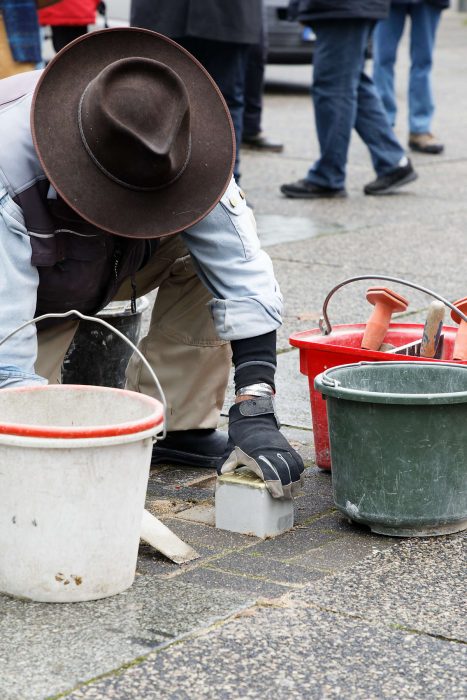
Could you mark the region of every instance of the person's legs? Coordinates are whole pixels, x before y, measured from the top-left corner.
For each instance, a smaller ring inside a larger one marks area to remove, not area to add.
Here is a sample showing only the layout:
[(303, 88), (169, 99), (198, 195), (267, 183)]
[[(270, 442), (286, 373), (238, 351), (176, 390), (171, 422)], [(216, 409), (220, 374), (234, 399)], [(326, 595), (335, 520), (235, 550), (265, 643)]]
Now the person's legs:
[(68, 349), (79, 326), (79, 322), (75, 320), (68, 320), (62, 323), (58, 323), (44, 330), (39, 327), (37, 335), (38, 341), (38, 352), (35, 367), (36, 373), (46, 378), (50, 384), (56, 384), (61, 383), (62, 364)]
[(246, 67), (250, 45), (244, 44), (206, 40), (190, 37), (183, 37), (175, 39), (196, 57), (209, 72), (217, 84), (228, 106), (235, 132), (236, 144), (236, 160), (234, 168), (234, 176), (238, 182), (240, 176), (239, 169), (239, 152), (242, 139), (243, 125), (245, 83)]
[(260, 43), (250, 46), (247, 59), (245, 80), (242, 143), (244, 147), (261, 151), (281, 152), (284, 144), (270, 139), (262, 133), (262, 116), (265, 66), (267, 61), (267, 38), (263, 30)]
[(377, 23), (373, 36), (373, 79), (386, 111), (390, 124), (394, 126), (396, 119), (397, 108), (395, 92), (394, 75), (394, 68), (397, 55), (398, 45), (403, 32), (407, 10), (406, 4), (391, 4), (390, 13), (388, 18)]
[(355, 123), (355, 129), (370, 151), (373, 166), (378, 176), (383, 176), (397, 168), (405, 156), (405, 152), (396, 137), (389, 122), (381, 100), (370, 77), (362, 72), (358, 87), (358, 106)]
[(57, 25), (51, 27), (52, 35), (52, 45), (56, 53), (69, 43), (80, 36), (85, 35), (88, 31), (88, 26), (86, 25), (73, 26), (65, 25)]
[[(175, 236), (163, 239), (157, 251), (148, 263), (136, 276), (137, 288), (143, 295), (158, 286), (158, 291), (147, 336), (140, 343), (140, 348), (161, 382), (168, 405), (168, 431), (216, 428), (223, 403), (231, 365), (231, 352), (230, 343), (219, 339), (207, 304), (211, 296), (196, 274), (190, 258), (180, 238)], [(127, 368), (127, 388), (157, 397), (157, 392), (153, 381), (138, 356), (134, 355)], [(118, 298), (127, 298), (130, 291), (124, 287), (119, 291)]]
[(357, 95), (360, 76), (364, 63), (364, 56), (370, 30), (370, 22), (366, 20), (350, 20), (343, 22), (333, 21), (317, 22), (313, 27), (317, 37), (314, 58), (314, 66), (312, 92), (317, 133), (320, 146), (320, 157), (309, 170), (306, 179), (311, 184), (334, 190), (343, 190), (345, 182), (347, 157), (351, 134), (355, 121), (357, 110)]
[(432, 59), (435, 42), (436, 32), (440, 19), (441, 9), (426, 2), (421, 2), (412, 6), (410, 11), (411, 17), (411, 27), (410, 48), (411, 64), (409, 82), (409, 130), (411, 134), (426, 134), (430, 132), (432, 118), (434, 111), (434, 104), (431, 81)]
[(261, 133), (262, 99), (264, 76), (264, 47), (262, 43), (250, 45), (246, 70), (244, 97), (243, 138), (253, 137)]

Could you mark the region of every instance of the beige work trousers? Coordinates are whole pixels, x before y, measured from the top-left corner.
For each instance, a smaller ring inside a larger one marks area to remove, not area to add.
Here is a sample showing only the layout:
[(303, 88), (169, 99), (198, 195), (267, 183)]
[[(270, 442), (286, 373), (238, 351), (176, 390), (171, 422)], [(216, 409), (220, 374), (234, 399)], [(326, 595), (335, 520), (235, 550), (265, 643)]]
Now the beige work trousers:
[[(231, 365), (231, 344), (218, 338), (207, 303), (212, 297), (197, 276), (190, 257), (179, 235), (162, 238), (156, 253), (135, 277), (139, 297), (158, 288), (147, 336), (139, 344), (139, 348), (157, 375), (167, 400), (167, 430), (183, 430), (195, 428), (216, 428), (222, 407)], [(79, 323), (74, 321), (67, 321), (52, 328), (38, 332), (38, 354), (35, 371), (53, 383), (60, 382), (62, 362)], [(153, 396), (158, 396), (154, 383), (140, 358), (134, 353), (127, 368), (127, 388)], [(129, 279), (121, 286), (115, 300), (124, 300), (132, 297)]]
[(0, 79), (2, 79), (18, 73), (34, 70), (36, 64), (27, 62), (19, 62), (15, 61), (12, 55), (9, 44), (4, 21), (0, 11)]

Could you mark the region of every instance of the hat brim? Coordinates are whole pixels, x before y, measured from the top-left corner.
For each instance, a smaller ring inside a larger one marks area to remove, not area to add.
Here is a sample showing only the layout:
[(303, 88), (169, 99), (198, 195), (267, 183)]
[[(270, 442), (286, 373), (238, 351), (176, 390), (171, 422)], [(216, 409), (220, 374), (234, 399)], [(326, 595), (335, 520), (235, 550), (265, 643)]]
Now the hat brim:
[[(234, 131), (228, 109), (218, 88), (208, 73), (194, 57), (169, 38), (151, 31), (135, 28), (116, 28), (93, 32), (70, 43), (49, 63), (39, 81), (34, 94), (31, 121), (33, 140), (42, 166), (52, 185), (69, 206), (87, 221), (108, 232), (125, 237), (154, 238), (179, 232), (191, 226), (208, 214), (220, 199), (231, 179), (235, 153)], [(78, 125), (78, 107), (81, 96), (88, 83), (103, 69), (116, 60), (135, 56), (151, 58), (166, 64), (178, 74), (188, 91), (191, 117), (191, 155), (185, 171), (174, 183), (162, 189), (149, 192), (138, 191), (126, 188), (106, 176), (94, 163), (83, 146)]]

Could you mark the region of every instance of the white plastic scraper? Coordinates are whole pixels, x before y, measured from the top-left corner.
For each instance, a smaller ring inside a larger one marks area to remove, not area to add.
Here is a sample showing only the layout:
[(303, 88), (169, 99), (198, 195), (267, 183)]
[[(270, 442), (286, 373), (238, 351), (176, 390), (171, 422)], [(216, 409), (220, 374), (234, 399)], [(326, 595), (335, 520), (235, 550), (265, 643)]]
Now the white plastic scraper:
[(199, 558), (200, 556), (194, 549), (184, 542), (159, 520), (146, 510), (144, 510), (142, 520), (140, 537), (142, 539), (175, 563), (180, 564)]

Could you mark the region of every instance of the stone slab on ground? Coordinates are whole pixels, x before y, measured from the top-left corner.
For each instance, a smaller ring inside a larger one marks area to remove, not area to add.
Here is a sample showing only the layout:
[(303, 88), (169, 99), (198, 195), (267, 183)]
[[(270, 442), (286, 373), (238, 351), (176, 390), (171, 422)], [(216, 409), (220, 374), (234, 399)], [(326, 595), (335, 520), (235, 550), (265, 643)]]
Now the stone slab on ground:
[(252, 597), (233, 590), (228, 597), (223, 591), (212, 590), (207, 597), (205, 587), (179, 580), (162, 582), (151, 576), (139, 575), (129, 591), (103, 600), (68, 604), (53, 604), (33, 603), (0, 596), (0, 656), (2, 660), (0, 678), (0, 697), (4, 700), (39, 700), (62, 692), (101, 674), (109, 672), (144, 656), (156, 647), (217, 619), (228, 615), (246, 605)]
[(129, 697), (143, 697), (147, 700), (192, 700), (233, 700), (265, 697), (266, 687), (278, 700), (307, 699), (365, 700), (380, 698), (447, 700), (462, 700), (467, 692), (466, 678), (459, 671), (465, 661), (465, 647), (437, 638), (337, 614), (298, 602), (292, 603), (279, 599), (263, 602), (200, 636), (162, 650), (140, 665), (129, 669), (121, 675), (106, 679), (97, 684), (71, 694), (68, 700), (99, 700), (106, 698), (125, 700)]
[[(326, 579), (318, 589), (312, 586), (296, 595), (300, 599), (306, 594), (309, 602), (344, 614), (361, 617), (374, 621), (383, 620), (386, 624), (397, 625), (428, 634), (466, 643), (467, 639), (467, 587), (465, 574), (467, 570), (467, 532), (440, 538), (423, 538), (403, 540), (396, 547), (370, 558), (366, 558), (353, 566), (350, 573), (343, 571), (334, 577)], [(333, 560), (327, 554), (321, 550), (322, 555), (327, 563)], [(294, 562), (303, 563), (303, 558), (297, 557)], [(320, 561), (320, 552), (317, 552), (316, 564)], [(467, 659), (467, 649), (464, 645), (464, 651)], [(467, 674), (467, 663), (463, 669)]]

